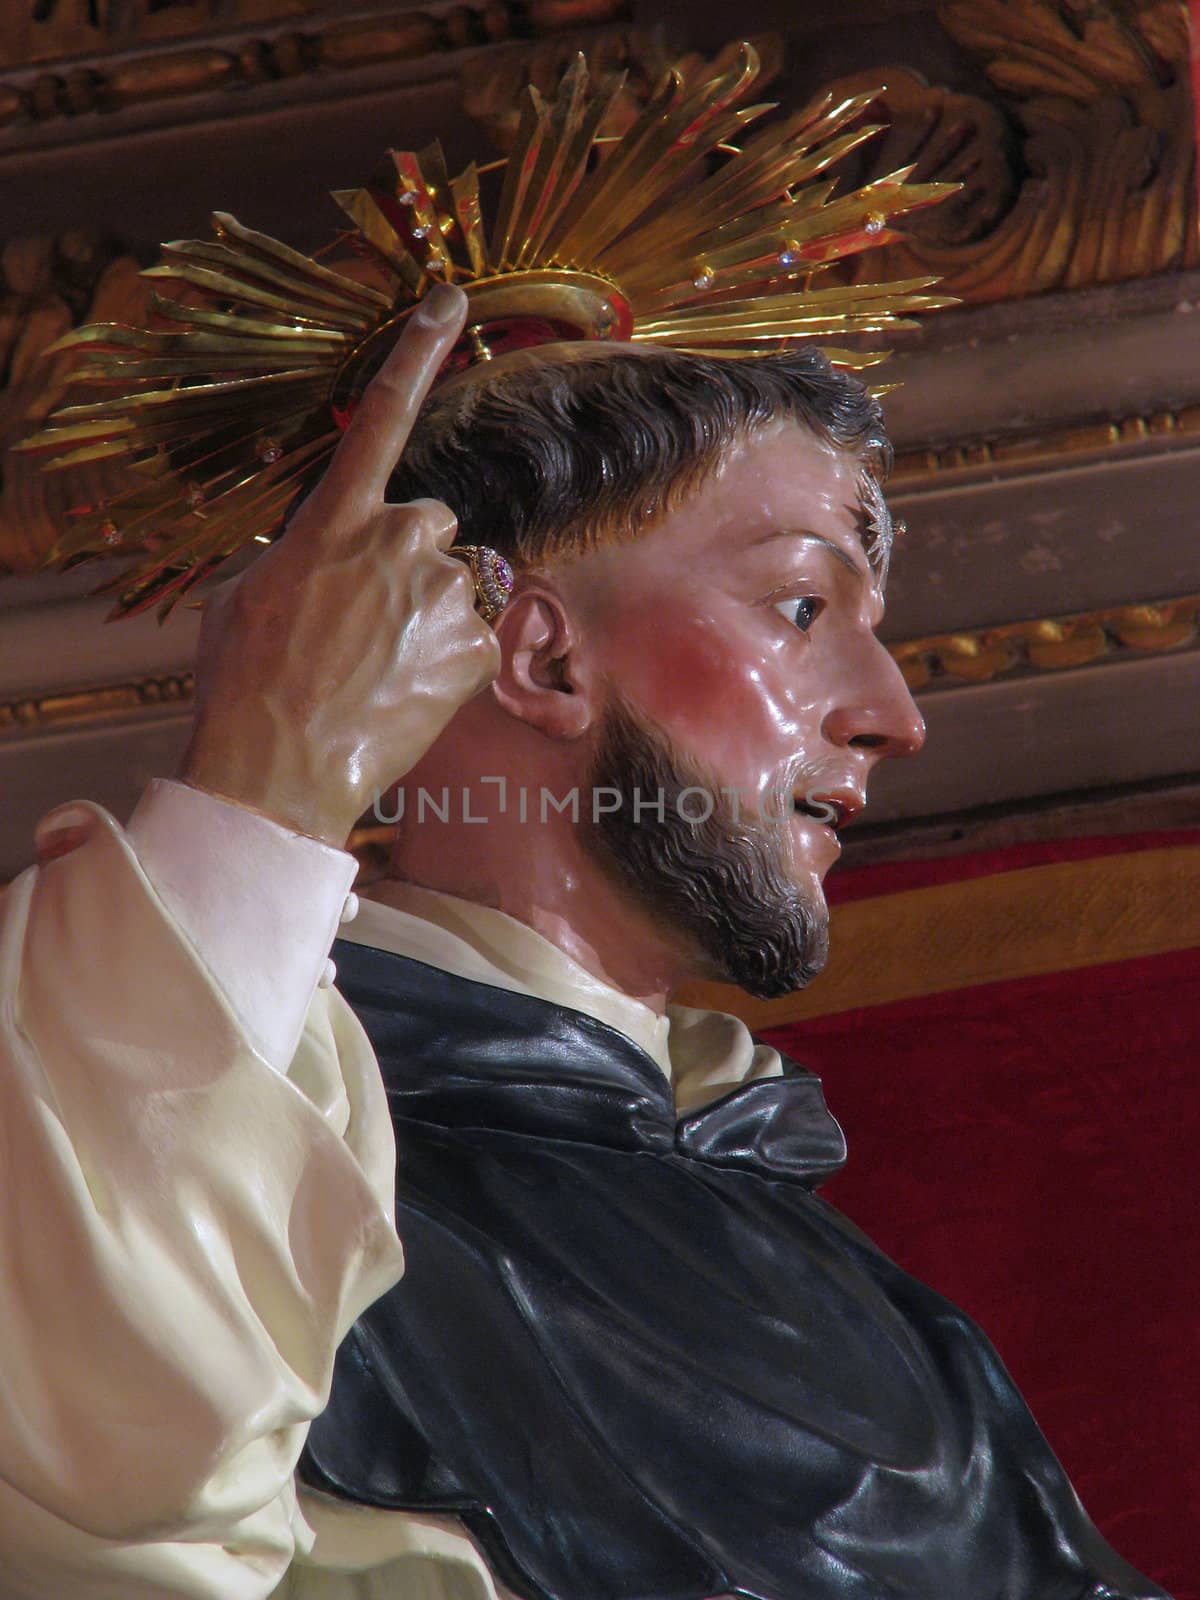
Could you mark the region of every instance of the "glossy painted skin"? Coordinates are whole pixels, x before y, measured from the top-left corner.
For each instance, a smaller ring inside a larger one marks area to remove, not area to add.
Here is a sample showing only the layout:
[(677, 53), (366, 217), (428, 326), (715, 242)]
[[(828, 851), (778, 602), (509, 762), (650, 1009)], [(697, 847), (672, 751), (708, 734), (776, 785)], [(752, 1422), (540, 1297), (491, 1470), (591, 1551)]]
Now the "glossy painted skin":
[[(588, 774), (614, 694), (669, 737), (678, 751), (719, 787), (737, 791), (742, 816), (778, 815), (800, 797), (830, 797), (818, 815), (847, 822), (863, 808), (870, 771), (881, 759), (919, 750), (924, 727), (895, 663), (875, 636), (883, 603), (863, 550), (856, 463), (794, 423), (779, 423), (742, 442), (707, 483), (644, 537), (519, 576), (515, 597), (497, 627), (503, 659), (497, 682), (460, 712), (405, 784), (407, 816), (394, 857), (397, 875), (497, 906), (540, 930), (597, 975), (656, 1006), (683, 981), (705, 975), (686, 940), (665, 938), (583, 845)], [(787, 830), (787, 875), (813, 897), (841, 849), (833, 826), (793, 810)], [(415, 820), (413, 803), (420, 784), (432, 792), (470, 790), (472, 816), (487, 816), (487, 826), (464, 821), (456, 806), (448, 823)], [(535, 804), (542, 784), (560, 797), (578, 785), (583, 795), (581, 824)], [(499, 783), (480, 784), (484, 776), (507, 779), (509, 804), (501, 811)], [(523, 785), (529, 797), (523, 822), (512, 799)]]
[[(832, 826), (862, 809), (869, 772), (880, 759), (919, 749), (924, 727), (897, 669), (874, 635), (883, 604), (863, 551), (856, 462), (791, 423), (774, 424), (739, 443), (705, 484), (641, 538), (523, 573), (494, 634), (473, 614), (467, 569), (443, 554), (456, 534), (449, 508), (432, 501), (388, 506), (382, 493), (422, 400), (464, 324), (466, 297), (448, 288), (435, 293), (370, 386), (324, 480), (297, 514), (285, 539), (208, 606), (198, 665), (197, 719), (181, 777), (337, 846), (369, 802), (403, 777), (406, 796), (453, 794), (450, 819), (418, 821), (410, 803), (394, 849), (394, 875), (500, 908), (543, 934), (596, 976), (660, 1009), (678, 984), (709, 973), (684, 932), (667, 928), (636, 903), (586, 840), (591, 776), (610, 710), (619, 698), (753, 818), (801, 796), (828, 804), (788, 818), (785, 870), (814, 899), (840, 848)], [(540, 800), (580, 793), (582, 819)]]
[[(854, 462), (790, 423), (769, 429), (739, 446), (717, 478), (639, 545), (608, 550), (582, 563), (586, 581), (570, 585), (602, 670), (629, 702), (666, 732), (691, 759), (738, 793), (743, 815), (791, 813), (794, 799), (827, 797), (837, 808), (836, 826), (852, 819), (865, 805), (869, 772), (884, 756), (914, 753), (923, 741), (923, 725), (898, 669), (874, 635), (884, 604), (861, 545)], [(791, 876), (816, 883), (839, 852), (835, 829), (795, 812), (791, 832)]]
[(458, 525), (448, 507), (431, 499), (397, 506), (384, 501), (392, 465), (402, 452), (420, 405), (463, 328), (467, 302), (462, 291), (446, 286), (429, 295), (364, 396), (322, 480), (294, 515), (286, 535), (239, 578), (220, 587), (206, 602), (196, 669), (196, 718), (178, 776), (191, 785), (247, 806), (318, 840), (340, 847), (373, 795), (412, 765), (458, 708), (493, 677), (499, 660), (495, 637), (474, 611), (474, 585), (465, 566), (444, 553), (455, 540)]

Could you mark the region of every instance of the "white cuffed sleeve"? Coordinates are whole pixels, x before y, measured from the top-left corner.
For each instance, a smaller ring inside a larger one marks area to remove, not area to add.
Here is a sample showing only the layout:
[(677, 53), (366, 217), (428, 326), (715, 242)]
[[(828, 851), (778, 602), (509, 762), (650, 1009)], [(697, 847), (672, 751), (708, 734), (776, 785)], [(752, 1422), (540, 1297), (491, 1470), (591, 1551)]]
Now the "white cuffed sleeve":
[(206, 966), (252, 1043), (273, 1065), (284, 1071), (294, 1054), (310, 1000), (320, 980), (358, 866), (353, 856), (290, 830), (243, 807), (168, 779), (150, 783), (128, 825), (127, 837), (161, 901)]
[[(20, 877), (0, 899), (0, 1555), (4, 1600), (261, 1600), (280, 1580), (295, 1549), (310, 1542), (291, 1480), (307, 1424), (325, 1404), (336, 1347), (358, 1314), (400, 1276), (402, 1259), (392, 1220), (392, 1136), (378, 1070), (361, 1027), (335, 991), (298, 979), (308, 1011), (298, 1049), (282, 1071), (260, 1009), (270, 961), (233, 998), (220, 974), (237, 940), (214, 952), (215, 902), (186, 927), (187, 886), (161, 867), (153, 819), (140, 835), (157, 887), (124, 832), (99, 808), (77, 804), (49, 818), (42, 835), (46, 863)], [(330, 871), (315, 950), (350, 885)], [(260, 921), (251, 942), (269, 942)]]

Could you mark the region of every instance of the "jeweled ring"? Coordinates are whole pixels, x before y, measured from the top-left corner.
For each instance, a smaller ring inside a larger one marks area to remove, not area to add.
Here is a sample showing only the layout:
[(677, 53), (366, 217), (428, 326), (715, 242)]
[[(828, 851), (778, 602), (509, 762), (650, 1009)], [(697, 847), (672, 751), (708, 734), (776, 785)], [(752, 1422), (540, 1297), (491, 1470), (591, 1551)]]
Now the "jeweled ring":
[(493, 625), (508, 603), (514, 584), (514, 574), (508, 561), (491, 547), (475, 545), (454, 545), (446, 553), (469, 565), (475, 588), (476, 610), (485, 622)]

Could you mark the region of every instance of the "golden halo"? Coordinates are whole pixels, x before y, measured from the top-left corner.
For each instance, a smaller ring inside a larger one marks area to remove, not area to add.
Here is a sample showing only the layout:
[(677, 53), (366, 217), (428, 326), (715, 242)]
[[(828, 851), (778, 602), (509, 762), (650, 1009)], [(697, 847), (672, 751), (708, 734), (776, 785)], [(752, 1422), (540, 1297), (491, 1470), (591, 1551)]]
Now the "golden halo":
[(837, 365), (861, 368), (885, 353), (847, 348), (837, 341), (906, 325), (905, 315), (954, 303), (929, 292), (936, 279), (812, 287), (829, 264), (897, 238), (893, 219), (938, 202), (960, 186), (912, 183), (907, 167), (840, 197), (825, 171), (881, 128), (862, 119), (880, 90), (839, 100), (829, 93), (742, 143), (746, 129), (773, 106), (743, 104), (759, 72), (758, 54), (744, 42), (722, 54), (706, 81), (687, 88), (678, 72), (667, 73), (639, 118), (617, 139), (596, 137), (617, 86), (596, 89), (581, 55), (567, 68), (553, 102), (528, 86), (490, 231), (485, 237), (477, 166), (450, 178), (438, 143), (419, 153), (393, 150), (368, 185), (332, 196), (354, 226), (348, 244), (374, 264), (379, 289), (216, 212), (214, 241), (174, 241), (145, 276), (176, 292), (151, 294), (152, 328), (100, 323), (75, 330), (52, 347), (76, 358), (69, 382), (103, 386), (105, 399), (58, 407), (42, 430), (17, 448), (39, 453), (49, 471), (107, 458), (131, 465), (131, 487), (104, 504), (78, 508), (49, 558), (64, 565), (128, 549), (135, 559), (105, 590), (116, 594), (115, 616), (159, 605), (161, 616), (237, 550), (277, 536), (289, 503), (319, 475), (363, 388), (417, 303), (439, 282), (457, 282), (471, 302), (467, 328), (442, 372), (459, 380), (502, 355), (545, 345), (616, 343), (729, 357), (746, 356), (816, 340)]

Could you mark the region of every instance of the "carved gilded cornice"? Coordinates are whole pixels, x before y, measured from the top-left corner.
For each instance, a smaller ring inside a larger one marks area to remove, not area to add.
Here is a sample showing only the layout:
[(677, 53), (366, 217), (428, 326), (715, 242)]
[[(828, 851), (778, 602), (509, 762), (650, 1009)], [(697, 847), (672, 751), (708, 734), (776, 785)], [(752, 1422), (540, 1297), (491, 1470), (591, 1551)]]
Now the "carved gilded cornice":
[(841, 80), (848, 91), (885, 77), (889, 133), (857, 159), (849, 175), (859, 182), (912, 161), (916, 181), (957, 180), (965, 185), (959, 197), (914, 224), (911, 238), (875, 256), (898, 276), (927, 271), (942, 275), (944, 288), (968, 302), (983, 302), (1130, 279), (1188, 267), (1199, 259), (1188, 6), (1177, 0), (942, 0), (936, 11), (945, 32), (981, 67), (995, 90), (994, 99), (930, 84), (902, 65)]
[(897, 456), (889, 481), (892, 487), (908, 485), (912, 480), (958, 473), (1052, 465), (1076, 457), (1128, 452), (1200, 436), (1200, 404), (1109, 421), (1067, 426), (1006, 439), (974, 440), (952, 445), (910, 451)]
[(1055, 671), (1078, 666), (1103, 658), (1152, 654), (1178, 649), (1196, 640), (1200, 609), (1200, 593), (1151, 603), (1132, 604), (1050, 618), (1044, 618), (931, 636), (888, 646), (912, 690), (919, 691), (937, 683), (976, 683), (1023, 672)]
[[(348, 17), (344, 8), (304, 5), (301, 0), (235, 0), (219, 9), (220, 38), (211, 8), (182, 0), (164, 6), (97, 4), (95, 25), (83, 20), (81, 5), (13, 0), (11, 12), (0, 24), (0, 69), (7, 69), (7, 82), (0, 80), (0, 130), (46, 123), (92, 113), (111, 113), (216, 91), (237, 92), (280, 81), (419, 60), (439, 54), (610, 23), (628, 14), (628, 0), (484, 0), (444, 7), (360, 10)], [(61, 68), (47, 58), (79, 57)], [(40, 70), (19, 70), (45, 60)]]

